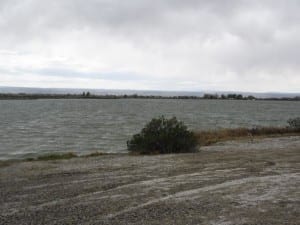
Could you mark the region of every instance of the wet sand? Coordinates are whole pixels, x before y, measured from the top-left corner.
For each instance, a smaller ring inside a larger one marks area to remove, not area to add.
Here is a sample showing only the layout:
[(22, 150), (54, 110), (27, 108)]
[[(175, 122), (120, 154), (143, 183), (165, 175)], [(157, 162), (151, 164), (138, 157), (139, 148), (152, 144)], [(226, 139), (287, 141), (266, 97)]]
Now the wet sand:
[(126, 224), (161, 224), (168, 225), (172, 224), (193, 225), (199, 224), (208, 225), (252, 225), (256, 224), (267, 225), (300, 224), (300, 136), (285, 137), (226, 142), (207, 147), (202, 147), (199, 153), (187, 154), (144, 156), (116, 155), (109, 155), (87, 158), (76, 158), (68, 160), (23, 162), (9, 164), (0, 166), (0, 224)]

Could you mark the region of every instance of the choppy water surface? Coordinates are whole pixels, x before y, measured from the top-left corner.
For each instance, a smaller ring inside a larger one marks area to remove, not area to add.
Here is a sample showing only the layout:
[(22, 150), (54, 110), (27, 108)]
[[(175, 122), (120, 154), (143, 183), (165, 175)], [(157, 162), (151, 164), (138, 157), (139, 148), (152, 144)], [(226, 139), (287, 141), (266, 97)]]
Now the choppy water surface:
[(8, 100), (0, 101), (0, 159), (19, 158), (30, 157), (37, 154), (43, 154), (51, 152), (76, 152), (80, 154), (85, 154), (96, 151), (111, 152), (126, 152), (126, 141), (135, 133), (139, 132), (142, 127), (152, 118), (159, 115), (174, 116), (183, 121), (192, 129), (196, 130), (207, 129), (214, 129), (222, 127), (243, 127), (266, 126), (285, 126), (287, 119), (299, 116), (300, 112), (300, 102), (272, 101), (196, 100), (169, 100), (165, 99), (159, 100), (128, 99), (108, 100), (86, 100)]

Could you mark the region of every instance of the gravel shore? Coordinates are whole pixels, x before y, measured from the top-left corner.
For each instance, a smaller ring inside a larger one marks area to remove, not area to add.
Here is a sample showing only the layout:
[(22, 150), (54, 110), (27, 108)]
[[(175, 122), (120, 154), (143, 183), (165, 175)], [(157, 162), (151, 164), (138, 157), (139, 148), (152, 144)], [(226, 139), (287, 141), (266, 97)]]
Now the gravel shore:
[(198, 224), (209, 225), (285, 225), (298, 225), (300, 220), (300, 136), (258, 139), (250, 141), (236, 141), (220, 143), (212, 146), (201, 148), (199, 153), (187, 154), (145, 156), (115, 155), (108, 155), (86, 158), (76, 158), (68, 160), (21, 162), (9, 164), (0, 164), (0, 224), (37, 224), (96, 224), (103, 225), (111, 224), (115, 225), (124, 224), (194, 225)]

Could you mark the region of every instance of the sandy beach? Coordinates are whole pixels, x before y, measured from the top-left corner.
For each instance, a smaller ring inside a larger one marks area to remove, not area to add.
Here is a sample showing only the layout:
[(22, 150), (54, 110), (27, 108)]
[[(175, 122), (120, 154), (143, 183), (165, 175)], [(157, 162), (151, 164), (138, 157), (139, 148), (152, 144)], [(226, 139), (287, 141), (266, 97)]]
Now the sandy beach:
[(220, 225), (281, 225), (285, 224), (294, 225), (299, 224), (300, 218), (300, 135), (291, 137), (284, 137), (225, 142), (206, 147), (202, 147), (198, 153), (145, 156), (133, 156), (125, 154), (106, 155), (87, 158), (76, 158), (68, 160), (21, 162), (8, 164), (2, 163), (0, 167), (0, 224), (38, 224), (132, 224), (141, 225), (145, 224)]

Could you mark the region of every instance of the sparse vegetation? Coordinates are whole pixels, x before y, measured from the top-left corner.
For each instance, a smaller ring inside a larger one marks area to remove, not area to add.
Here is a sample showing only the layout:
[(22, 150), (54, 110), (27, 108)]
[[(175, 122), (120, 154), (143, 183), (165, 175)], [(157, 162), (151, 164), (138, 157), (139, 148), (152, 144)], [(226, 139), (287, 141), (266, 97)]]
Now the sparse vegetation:
[(109, 154), (108, 153), (98, 152), (94, 152), (84, 155), (80, 156), (72, 152), (67, 152), (69, 153), (55, 154), (57, 153), (52, 154), (48, 154), (39, 156), (36, 158), (27, 158), (26, 161), (40, 161), (57, 160), (68, 159), (75, 158), (86, 157), (84, 158), (91, 157), (95, 157), (105, 155)]
[(159, 153), (162, 154), (173, 153), (194, 152), (196, 149), (197, 141), (193, 132), (189, 131), (185, 125), (174, 117), (170, 119), (166, 119), (163, 115), (162, 117), (152, 119), (142, 130), (139, 134), (135, 134), (132, 139), (127, 142), (128, 150), (133, 153), (146, 154), (155, 154)]
[(0, 161), (0, 168), (6, 167), (9, 166), (15, 162), (14, 160), (7, 160), (5, 161)]
[[(174, 117), (170, 119), (166, 119), (164, 116), (152, 119), (142, 130), (139, 134), (134, 135), (131, 140), (127, 141), (128, 152), (142, 154), (159, 154), (174, 153), (195, 152), (197, 146), (206, 146), (214, 144), (218, 142), (225, 141), (243, 139), (251, 139), (258, 137), (266, 137), (289, 136), (300, 135), (300, 117), (290, 119), (286, 122), (290, 125), (286, 127), (266, 127), (244, 128), (227, 128), (216, 130), (192, 132), (188, 130), (185, 125)], [(58, 154), (57, 153), (42, 155), (35, 158), (26, 158), (25, 161), (39, 161), (58, 160), (85, 157), (94, 157), (111, 154), (110, 153), (98, 152), (94, 152), (84, 155), (78, 155), (72, 152)], [(15, 159), (17, 160), (0, 160), (0, 167), (4, 167), (21, 160)]]
[(217, 142), (224, 141), (239, 139), (246, 138), (251, 139), (255, 137), (269, 137), (274, 136), (291, 135), (295, 134), (299, 135), (299, 130), (296, 130), (289, 127), (259, 127), (255, 128), (230, 128), (217, 130), (196, 132), (196, 135), (198, 143), (203, 146), (213, 144)]
[(37, 157), (36, 160), (42, 161), (53, 160), (69, 159), (73, 158), (78, 157), (75, 153), (69, 152), (68, 153), (58, 154), (48, 154)]
[(300, 117), (298, 117), (296, 118), (290, 119), (287, 121), (290, 127), (297, 130), (300, 130)]
[(299, 135), (300, 127), (300, 118), (297, 118), (288, 120), (290, 127), (266, 127), (244, 128), (227, 128), (217, 130), (193, 132), (188, 131), (182, 122), (178, 122), (175, 118), (168, 120), (163, 117), (156, 119), (152, 119), (139, 134), (134, 135), (132, 139), (126, 143), (130, 152), (145, 154), (166, 153), (190, 152), (194, 150), (196, 145), (203, 146), (210, 145), (222, 141), (241, 139), (249, 139), (251, 140), (256, 137), (270, 137), (288, 135)]
[(73, 152), (67, 152), (69, 153), (65, 153), (59, 154), (57, 153), (42, 155), (35, 158), (26, 158), (26, 161), (40, 161), (57, 160), (68, 159), (75, 158), (86, 157), (84, 158), (91, 157), (95, 157), (110, 154), (108, 153), (98, 152), (94, 152), (84, 155), (78, 155)]
[(108, 153), (98, 152), (92, 152), (92, 153), (85, 155), (82, 156), (85, 157), (95, 157), (104, 155), (108, 155)]

